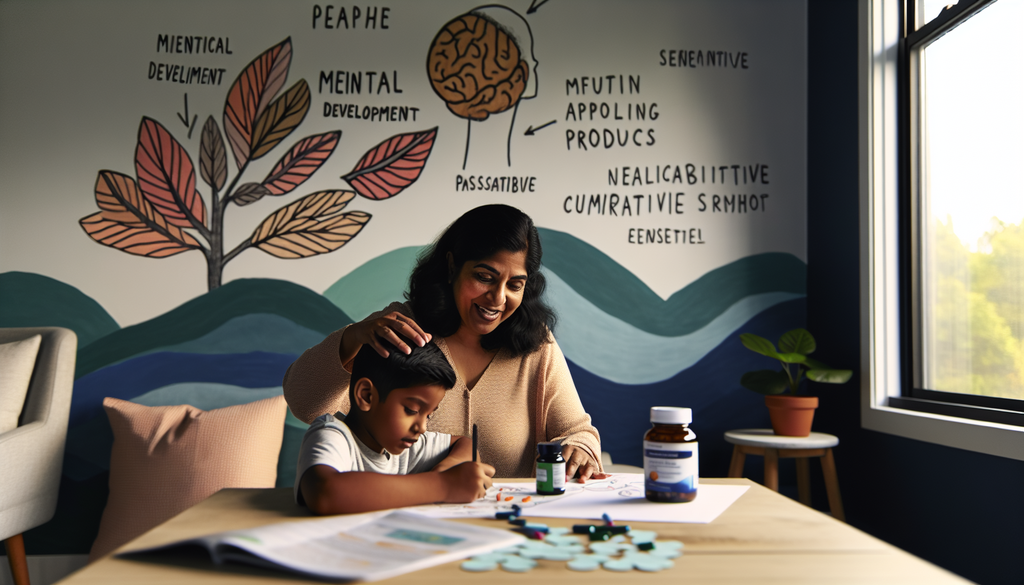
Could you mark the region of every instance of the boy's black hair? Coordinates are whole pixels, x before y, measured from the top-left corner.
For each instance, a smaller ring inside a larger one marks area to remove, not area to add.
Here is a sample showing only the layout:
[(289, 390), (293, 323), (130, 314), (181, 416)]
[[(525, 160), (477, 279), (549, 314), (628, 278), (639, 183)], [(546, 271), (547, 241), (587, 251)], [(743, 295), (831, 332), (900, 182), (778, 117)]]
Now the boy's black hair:
[(449, 252), (457, 275), (465, 262), (487, 258), (501, 251), (526, 253), (525, 264), (527, 278), (521, 303), (517, 310), (494, 330), (481, 338), (481, 346), (489, 350), (505, 348), (515, 357), (531, 353), (547, 342), (556, 322), (555, 313), (542, 298), (547, 282), (540, 271), (542, 252), (538, 231), (530, 217), (517, 208), (501, 204), (479, 206), (467, 212), (450, 225), (434, 244), (421, 254), (410, 277), (409, 290), (406, 295), (417, 322), (425, 331), (442, 338), (455, 334), (462, 323), (455, 301), (448, 259)]
[(426, 385), (440, 385), (447, 390), (455, 385), (456, 377), (455, 372), (438, 346), (430, 341), (422, 347), (406, 340), (412, 351), (408, 355), (396, 348), (386, 341), (380, 340), (389, 353), (389, 358), (382, 358), (373, 347), (364, 344), (354, 360), (349, 392), (351, 405), (355, 404), (354, 388), (356, 381), (367, 377), (376, 387), (380, 401), (384, 402), (392, 389)]

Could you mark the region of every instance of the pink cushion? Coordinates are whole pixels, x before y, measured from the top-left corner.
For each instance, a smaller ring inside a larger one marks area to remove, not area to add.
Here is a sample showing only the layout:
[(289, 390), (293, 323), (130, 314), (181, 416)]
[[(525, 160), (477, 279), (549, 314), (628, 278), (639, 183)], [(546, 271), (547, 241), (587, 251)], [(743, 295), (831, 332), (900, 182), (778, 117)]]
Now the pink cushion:
[(282, 442), (286, 405), (283, 395), (248, 403), (207, 411), (186, 405), (150, 407), (108, 397), (103, 402), (113, 431), (114, 439), (111, 456), (108, 500), (90, 556), (91, 561), (100, 558), (224, 488), (271, 488), (275, 486), (277, 463)]

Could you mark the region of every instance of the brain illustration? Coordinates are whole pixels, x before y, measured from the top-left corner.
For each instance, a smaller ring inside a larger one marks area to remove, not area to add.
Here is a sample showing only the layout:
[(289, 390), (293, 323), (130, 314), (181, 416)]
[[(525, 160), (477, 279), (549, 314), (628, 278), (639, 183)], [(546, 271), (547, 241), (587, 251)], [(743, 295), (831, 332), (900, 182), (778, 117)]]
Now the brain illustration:
[(488, 19), (474, 14), (464, 14), (447, 23), (438, 33), (431, 44), (427, 64), (427, 69), (434, 91), (444, 100), (451, 111), (459, 117), (483, 121), (491, 114), (505, 111), (515, 105), (526, 87), (529, 71), (527, 64), (521, 59), (520, 50), (513, 38), (504, 30)]

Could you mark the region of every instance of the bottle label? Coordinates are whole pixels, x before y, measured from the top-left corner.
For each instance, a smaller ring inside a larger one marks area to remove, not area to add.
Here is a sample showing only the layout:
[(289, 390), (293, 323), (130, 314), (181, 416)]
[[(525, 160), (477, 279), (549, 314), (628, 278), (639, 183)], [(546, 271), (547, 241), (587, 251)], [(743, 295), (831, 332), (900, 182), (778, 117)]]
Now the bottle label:
[(537, 492), (552, 492), (556, 490), (564, 489), (565, 481), (565, 462), (554, 463), (537, 462), (536, 467)]
[(645, 489), (649, 491), (680, 493), (694, 493), (698, 488), (698, 442), (678, 443), (663, 443), (644, 441), (644, 455)]

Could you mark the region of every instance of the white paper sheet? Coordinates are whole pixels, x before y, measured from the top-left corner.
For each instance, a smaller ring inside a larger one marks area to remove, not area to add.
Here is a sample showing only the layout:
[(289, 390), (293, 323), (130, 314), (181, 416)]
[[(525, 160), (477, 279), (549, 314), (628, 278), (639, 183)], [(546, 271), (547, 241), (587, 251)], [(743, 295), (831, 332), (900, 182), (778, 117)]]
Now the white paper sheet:
[(710, 523), (745, 493), (749, 486), (719, 485), (699, 485), (697, 498), (693, 502), (674, 504), (650, 502), (644, 498), (643, 474), (612, 474), (609, 479), (589, 481), (584, 484), (567, 484), (567, 493), (560, 496), (537, 496), (532, 483), (499, 483), (494, 485), (485, 497), (470, 504), (423, 506), (407, 510), (437, 518), (468, 517), (492, 517), (496, 512), (511, 509), (512, 503), (523, 507), (523, 516), (532, 517), (577, 518), (599, 520), (605, 512), (615, 521)]

